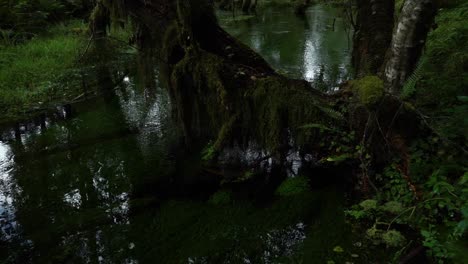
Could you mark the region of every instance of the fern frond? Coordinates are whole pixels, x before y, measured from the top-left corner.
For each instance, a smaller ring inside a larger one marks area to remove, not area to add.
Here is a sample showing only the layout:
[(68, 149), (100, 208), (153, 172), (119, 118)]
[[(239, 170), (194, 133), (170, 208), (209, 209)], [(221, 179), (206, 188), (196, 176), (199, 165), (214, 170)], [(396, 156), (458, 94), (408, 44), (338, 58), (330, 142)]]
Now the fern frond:
[(401, 97), (404, 99), (407, 98), (411, 97), (416, 91), (416, 86), (417, 82), (421, 79), (422, 75), (422, 67), (425, 62), (425, 57), (423, 56), (419, 61), (416, 66), (413, 72), (407, 79), (402, 89)]
[(329, 117), (336, 120), (344, 121), (345, 119), (343, 115), (339, 112), (333, 109), (326, 107), (321, 106), (317, 106), (318, 110), (319, 109), (325, 114)]

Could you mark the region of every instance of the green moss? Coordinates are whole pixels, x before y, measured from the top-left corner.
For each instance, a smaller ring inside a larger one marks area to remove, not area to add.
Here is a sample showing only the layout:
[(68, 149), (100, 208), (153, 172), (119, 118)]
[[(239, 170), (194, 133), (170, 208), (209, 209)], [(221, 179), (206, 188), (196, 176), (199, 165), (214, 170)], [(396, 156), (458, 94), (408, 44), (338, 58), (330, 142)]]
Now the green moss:
[(342, 115), (334, 110), (331, 104), (318, 95), (310, 91), (310, 88), (305, 83), (274, 76), (270, 77), (257, 80), (251, 94), (253, 102), (253, 106), (256, 117), (254, 121), (256, 128), (255, 134), (270, 151), (274, 151), (284, 144), (285, 136), (285, 129), (288, 128), (297, 145), (309, 143), (312, 144), (319, 140), (320, 130), (315, 130), (303, 129), (304, 123), (311, 123), (318, 124), (328, 127), (338, 127), (343, 119)]
[[(188, 122), (197, 123), (192, 120), (198, 118), (196, 114), (208, 114), (212, 131), (218, 134), (213, 139), (214, 143), (213, 154), (220, 149), (234, 136), (241, 138), (253, 138), (271, 152), (275, 152), (283, 146), (292, 138), (296, 145), (311, 144), (318, 143), (321, 139), (319, 130), (301, 129), (304, 123), (320, 124), (325, 127), (335, 128), (342, 124), (343, 117), (325, 97), (318, 93), (311, 90), (309, 84), (303, 81), (288, 79), (278, 75), (256, 76), (250, 68), (227, 61), (221, 57), (205, 51), (193, 44), (181, 44), (183, 39), (179, 35), (179, 40), (166, 36), (165, 50), (171, 51), (171, 46), (179, 45), (184, 51), (183, 58), (173, 67), (171, 75), (171, 86), (177, 98), (177, 108), (183, 112), (188, 106), (184, 104), (183, 98), (192, 97), (203, 95), (203, 98), (197, 99), (200, 110), (187, 110), (185, 114), (194, 117)], [(248, 128), (238, 132), (243, 134), (231, 134), (239, 122), (243, 122), (242, 127)], [(170, 34), (182, 34), (179, 29)], [(240, 48), (233, 53), (247, 51)], [(189, 82), (191, 87), (187, 87), (187, 79)]]
[(384, 95), (384, 83), (379, 77), (375, 76), (367, 76), (354, 82), (353, 83), (353, 87), (357, 93), (359, 97), (360, 103), (370, 108), (375, 107), (380, 101)]
[(300, 176), (292, 178), (288, 178), (277, 188), (276, 193), (277, 195), (282, 196), (293, 196), (307, 192), (310, 188), (309, 183), (309, 179), (303, 176)]

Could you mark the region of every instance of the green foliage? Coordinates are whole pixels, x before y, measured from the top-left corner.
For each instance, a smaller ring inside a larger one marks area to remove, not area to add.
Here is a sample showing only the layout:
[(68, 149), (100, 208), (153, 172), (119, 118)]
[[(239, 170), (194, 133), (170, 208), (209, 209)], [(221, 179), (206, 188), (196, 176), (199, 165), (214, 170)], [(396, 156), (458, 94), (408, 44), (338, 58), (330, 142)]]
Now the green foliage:
[(232, 199), (232, 194), (230, 191), (220, 190), (213, 194), (209, 200), (209, 202), (215, 205), (223, 205), (230, 204)]
[(406, 241), (406, 239), (401, 232), (400, 232), (396, 230), (388, 230), (378, 229), (375, 224), (374, 226), (367, 230), (366, 233), (367, 238), (369, 238), (373, 244), (377, 245), (382, 244), (386, 245), (388, 247), (399, 247), (403, 246)]
[(379, 77), (375, 76), (367, 76), (353, 82), (353, 87), (357, 93), (359, 97), (361, 103), (368, 107), (374, 107), (382, 98), (384, 94), (384, 83)]
[(377, 201), (375, 200), (365, 200), (363, 201), (359, 204), (362, 209), (366, 211), (370, 210), (374, 210), (377, 209)]
[(310, 188), (309, 183), (309, 179), (304, 176), (296, 176), (298, 177), (288, 178), (277, 188), (276, 193), (277, 195), (282, 196), (293, 196), (307, 192)]
[(437, 28), (430, 33), (428, 37), (424, 55), (421, 60), (421, 63), (416, 72), (418, 78), (409, 80), (407, 89), (413, 94), (415, 106), (429, 116), (428, 122), (441, 135), (451, 140), (457, 140), (466, 147), (466, 143), (468, 138), (468, 102), (457, 99), (467, 95), (468, 79), (468, 35), (468, 3), (465, 1), (460, 1), (457, 7), (452, 0), (452, 8), (442, 9), (436, 19)]
[(7, 44), (16, 44), (33, 37), (47, 29), (49, 24), (53, 24), (76, 17), (80, 11), (91, 8), (92, 2), (87, 0), (83, 1), (75, 0), (0, 0), (0, 43)]
[(211, 141), (201, 152), (203, 162), (204, 161), (211, 161), (213, 159), (216, 152), (214, 145)]
[(4, 47), (0, 47), (0, 111), (4, 112), (20, 106), (23, 107), (27, 105), (31, 102), (44, 102), (55, 96), (59, 92), (53, 83), (56, 80), (66, 72), (74, 63), (84, 42), (84, 38), (71, 33), (66, 35), (64, 31), (83, 25), (80, 23), (72, 23), (67, 26), (57, 26), (52, 29), (49, 37), (45, 37), (37, 38), (21, 45)]
[(417, 82), (421, 79), (422, 75), (422, 66), (424, 63), (425, 58), (423, 57), (418, 63), (415, 69), (412, 74), (408, 78), (403, 86), (401, 96), (403, 99), (411, 97), (416, 91), (416, 86)]
[(337, 253), (343, 253), (344, 251), (344, 250), (341, 246), (337, 246), (333, 248), (333, 251)]
[(382, 210), (389, 213), (396, 215), (401, 213), (405, 210), (404, 209), (403, 205), (399, 202), (395, 201), (389, 201), (382, 206)]
[(406, 238), (398, 231), (394, 230), (390, 230), (383, 233), (382, 238), (383, 242), (388, 246), (393, 247), (403, 246), (406, 240)]
[[(402, 175), (398, 165), (402, 162), (398, 159), (384, 169), (382, 174), (376, 177), (376, 183), (379, 189), (375, 199), (363, 201), (346, 212), (349, 218), (367, 227), (367, 235), (375, 244), (383, 243), (388, 246), (401, 246), (404, 241), (402, 234), (396, 233), (395, 224), (405, 225), (419, 232), (422, 242), (428, 249), (429, 255), (436, 261), (441, 263), (450, 262), (463, 252), (456, 248), (461, 248), (467, 235), (468, 197), (468, 172), (464, 162), (466, 157), (462, 152), (458, 152), (436, 137), (428, 137), (417, 142), (410, 148), (409, 168), (412, 184), (418, 193), (409, 187), (409, 179)], [(419, 240), (413, 236), (412, 240)]]

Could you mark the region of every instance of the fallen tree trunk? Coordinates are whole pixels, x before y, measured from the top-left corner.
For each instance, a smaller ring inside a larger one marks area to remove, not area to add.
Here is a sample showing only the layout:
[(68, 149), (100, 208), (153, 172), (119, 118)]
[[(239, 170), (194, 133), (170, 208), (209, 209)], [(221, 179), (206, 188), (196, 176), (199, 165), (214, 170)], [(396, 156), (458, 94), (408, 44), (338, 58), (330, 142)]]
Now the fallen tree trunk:
[[(402, 148), (390, 146), (394, 138), (403, 138), (404, 145), (409, 141), (414, 129), (404, 123), (416, 124), (414, 115), (396, 99), (379, 92), (375, 93), (372, 87), (355, 87), (336, 95), (326, 95), (312, 88), (306, 81), (290, 79), (275, 72), (259, 55), (224, 31), (217, 23), (212, 4), (206, 0), (181, 1), (154, 0), (152, 1), (105, 1), (108, 9), (125, 6), (125, 11), (116, 12), (111, 10), (111, 14), (126, 14), (138, 27), (147, 29), (140, 32), (138, 43), (144, 47), (153, 47), (159, 51), (158, 57), (162, 63), (175, 110), (188, 144), (202, 135), (210, 135), (214, 140), (212, 152), (216, 154), (234, 138), (242, 143), (255, 141), (271, 154), (283, 159), (287, 151), (293, 146), (306, 149), (318, 159), (337, 153), (332, 141), (353, 130), (357, 132), (357, 144), (363, 144), (378, 156), (376, 160), (384, 161), (387, 153), (392, 150), (397, 152)], [(375, 89), (383, 89), (383, 85)]]

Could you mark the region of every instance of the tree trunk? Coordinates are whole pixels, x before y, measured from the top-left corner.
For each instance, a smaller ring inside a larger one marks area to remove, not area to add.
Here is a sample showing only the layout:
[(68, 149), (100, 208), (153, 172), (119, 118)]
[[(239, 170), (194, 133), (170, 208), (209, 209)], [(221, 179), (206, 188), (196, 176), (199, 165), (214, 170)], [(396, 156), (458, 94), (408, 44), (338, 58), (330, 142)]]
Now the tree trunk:
[(252, 1), (253, 0), (243, 0), (242, 7), (242, 11), (245, 13), (249, 13), (251, 9)]
[(394, 0), (357, 0), (358, 11), (355, 31), (354, 36), (354, 46), (352, 62), (356, 72), (356, 77), (362, 77), (368, 75), (375, 75), (379, 73), (384, 63), (385, 55), (391, 41), (394, 22)]
[(406, 0), (400, 15), (398, 23), (394, 32), (388, 57), (385, 67), (384, 77), (387, 89), (393, 94), (398, 95), (404, 83), (411, 74), (421, 55), (428, 33), (430, 29), (436, 13), (435, 4), (433, 0)]

